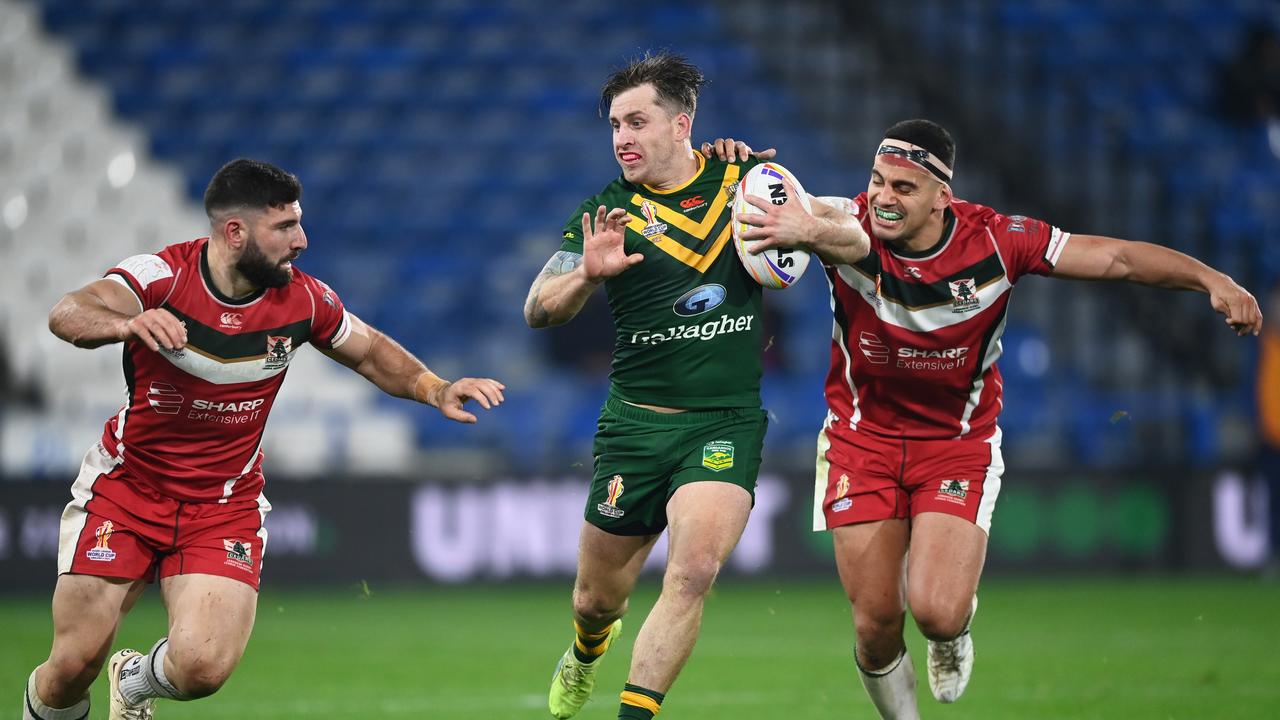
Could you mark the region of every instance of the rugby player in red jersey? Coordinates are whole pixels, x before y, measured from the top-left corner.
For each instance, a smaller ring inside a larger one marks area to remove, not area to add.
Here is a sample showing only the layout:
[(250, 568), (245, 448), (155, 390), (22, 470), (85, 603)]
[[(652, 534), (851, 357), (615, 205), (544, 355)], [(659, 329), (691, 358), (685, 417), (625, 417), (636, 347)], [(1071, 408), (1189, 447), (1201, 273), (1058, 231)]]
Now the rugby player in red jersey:
[[(1184, 254), (1149, 243), (1067, 233), (1044, 222), (955, 199), (950, 186), (956, 146), (947, 130), (929, 120), (908, 120), (892, 126), (877, 147), (867, 191), (853, 199), (832, 199), (854, 215), (871, 237), (871, 253), (850, 265), (826, 265), (834, 315), (831, 363), (825, 390), (830, 410), (819, 437), (814, 516), (815, 530), (832, 530), (840, 578), (853, 608), (857, 665), (866, 690), (883, 718), (916, 718), (915, 672), (902, 639), (907, 607), (928, 643), (928, 674), (934, 696), (941, 702), (955, 702), (968, 682), (974, 655), (968, 626), (977, 607), (976, 592), (985, 559), (988, 533), (1004, 467), (1000, 450), (1001, 376), (996, 366), (1011, 288), (1025, 274), (1092, 280), (1114, 280), (1207, 293), (1211, 305), (1238, 335), (1258, 334), (1263, 320), (1256, 300), (1229, 277)], [(762, 240), (752, 251), (778, 246), (803, 248), (811, 219), (794, 204), (753, 203), (764, 213), (744, 219), (758, 226), (743, 237)]]
[(471, 399), (488, 409), (502, 402), (504, 385), (491, 379), (442, 380), (396, 342), (348, 312), (332, 288), (291, 265), (309, 244), (301, 225), (301, 185), (293, 175), (267, 163), (241, 159), (227, 164), (213, 176), (204, 197), (212, 235), (125, 259), (100, 279), (64, 296), (50, 313), (49, 327), (56, 336), (85, 349), (122, 341), (128, 400), (87, 453), (61, 521), (57, 583), (53, 598), (54, 637), (50, 656), (28, 679), (22, 717), (28, 720), (78, 720), (89, 716), (89, 688), (107, 659), (119, 622), (149, 582), (157, 579), (169, 618), (168, 632), (146, 654), (124, 649), (110, 657), (110, 720), (151, 718), (155, 698), (190, 700), (210, 695), (221, 687), (243, 655), (254, 621), (260, 572), (267, 536), (263, 523), (270, 506), (263, 494), (262, 441), (266, 420), (293, 355), (307, 342), (392, 395), (433, 405), (451, 420), (471, 424), (477, 419), (462, 406)]

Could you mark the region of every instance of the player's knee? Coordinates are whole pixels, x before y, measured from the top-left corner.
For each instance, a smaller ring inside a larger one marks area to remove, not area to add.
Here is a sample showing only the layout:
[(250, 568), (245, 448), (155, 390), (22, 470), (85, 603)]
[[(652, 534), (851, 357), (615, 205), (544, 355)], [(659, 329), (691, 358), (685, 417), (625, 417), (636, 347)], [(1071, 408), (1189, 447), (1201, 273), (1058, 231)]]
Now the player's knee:
[(575, 616), (593, 625), (609, 622), (620, 617), (625, 613), (627, 606), (626, 597), (620, 598), (586, 588), (575, 588), (573, 596), (573, 608)]
[(940, 599), (931, 599), (912, 604), (912, 614), (920, 631), (927, 639), (935, 641), (946, 641), (956, 638), (963, 632), (968, 620), (971, 607), (970, 601), (958, 602), (950, 602)]
[(705, 556), (678, 560), (669, 566), (664, 579), (664, 592), (672, 592), (685, 597), (694, 598), (705, 597), (710, 591), (720, 570), (720, 564), (717, 559), (711, 556)]
[(903, 615), (901, 611), (891, 611), (869, 607), (865, 608), (858, 607), (855, 613), (855, 629), (858, 642), (860, 646), (882, 646), (887, 643), (891, 644), (898, 643), (902, 635), (903, 623)]
[(194, 699), (208, 696), (218, 691), (230, 676), (235, 664), (233, 660), (212, 655), (194, 653), (175, 658), (172, 652), (169, 657), (175, 661), (175, 677), (169, 678), (183, 695), (190, 699)]
[(48, 694), (53, 697), (43, 698), (49, 703), (69, 697), (73, 702), (86, 691), (101, 671), (105, 659), (92, 653), (61, 652), (50, 657), (41, 675), (50, 690)]

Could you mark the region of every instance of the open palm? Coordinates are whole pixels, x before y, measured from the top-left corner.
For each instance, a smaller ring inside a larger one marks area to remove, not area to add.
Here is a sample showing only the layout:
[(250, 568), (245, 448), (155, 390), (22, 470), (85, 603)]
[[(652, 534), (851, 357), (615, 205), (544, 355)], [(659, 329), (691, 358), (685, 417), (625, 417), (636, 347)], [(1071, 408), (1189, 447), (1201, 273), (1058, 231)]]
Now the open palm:
[(597, 208), (594, 227), (589, 213), (584, 213), (582, 219), (583, 241), (583, 265), (587, 278), (594, 282), (599, 282), (617, 275), (643, 260), (644, 256), (638, 253), (628, 255), (624, 248), (624, 236), (626, 221), (628, 214), (624, 209), (616, 208), (606, 214), (606, 207), (602, 205)]

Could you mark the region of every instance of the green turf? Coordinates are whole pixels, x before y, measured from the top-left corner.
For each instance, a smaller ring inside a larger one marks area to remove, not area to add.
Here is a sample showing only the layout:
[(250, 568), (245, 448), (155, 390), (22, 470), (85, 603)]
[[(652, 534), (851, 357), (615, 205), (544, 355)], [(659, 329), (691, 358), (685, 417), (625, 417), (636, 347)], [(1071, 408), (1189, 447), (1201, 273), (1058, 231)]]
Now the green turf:
[[(924, 676), (922, 640), (912, 631), (909, 641), (919, 671), (922, 715), (931, 718), (1274, 718), (1280, 713), (1280, 584), (1247, 580), (1068, 579), (986, 581), (974, 633), (977, 660), (973, 680), (959, 704), (941, 707), (931, 699)], [(257, 627), (242, 665), (219, 695), (194, 703), (161, 705), (159, 718), (339, 718), (370, 717), (460, 719), (544, 718), (546, 689), (555, 662), (570, 640), (565, 586), (406, 590), (346, 589), (317, 592), (268, 592), (261, 600)], [(717, 718), (874, 718), (874, 714), (856, 678), (850, 655), (852, 632), (841, 593), (834, 581), (723, 584), (709, 602), (702, 637), (686, 670), (670, 693), (661, 717), (694, 720)], [(5, 638), (0, 650), (0, 674), (7, 678), (4, 703), (16, 710), (28, 671), (48, 653), (48, 598), (0, 598)], [(655, 579), (635, 599), (626, 637), (605, 659), (596, 696), (579, 717), (588, 720), (613, 719), (634, 635), (654, 596)], [(163, 628), (162, 607), (149, 595), (126, 621), (118, 643), (148, 648)], [(105, 717), (104, 680), (96, 685), (94, 717)]]

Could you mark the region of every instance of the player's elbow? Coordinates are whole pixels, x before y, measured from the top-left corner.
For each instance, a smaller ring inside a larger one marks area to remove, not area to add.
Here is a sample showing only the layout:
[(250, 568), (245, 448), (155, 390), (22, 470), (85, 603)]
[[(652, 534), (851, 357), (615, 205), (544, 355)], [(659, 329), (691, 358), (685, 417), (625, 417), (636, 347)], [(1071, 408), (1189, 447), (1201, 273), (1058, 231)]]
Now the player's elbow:
[(524, 315), (525, 321), (531, 329), (538, 329), (561, 325), (568, 321), (571, 317), (562, 317), (548, 309), (542, 302), (534, 301), (526, 304)]
[(74, 311), (74, 302), (70, 295), (64, 295), (50, 311), (47, 320), (47, 326), (50, 332), (60, 339), (79, 347), (83, 347), (81, 339), (69, 329), (69, 319)]

